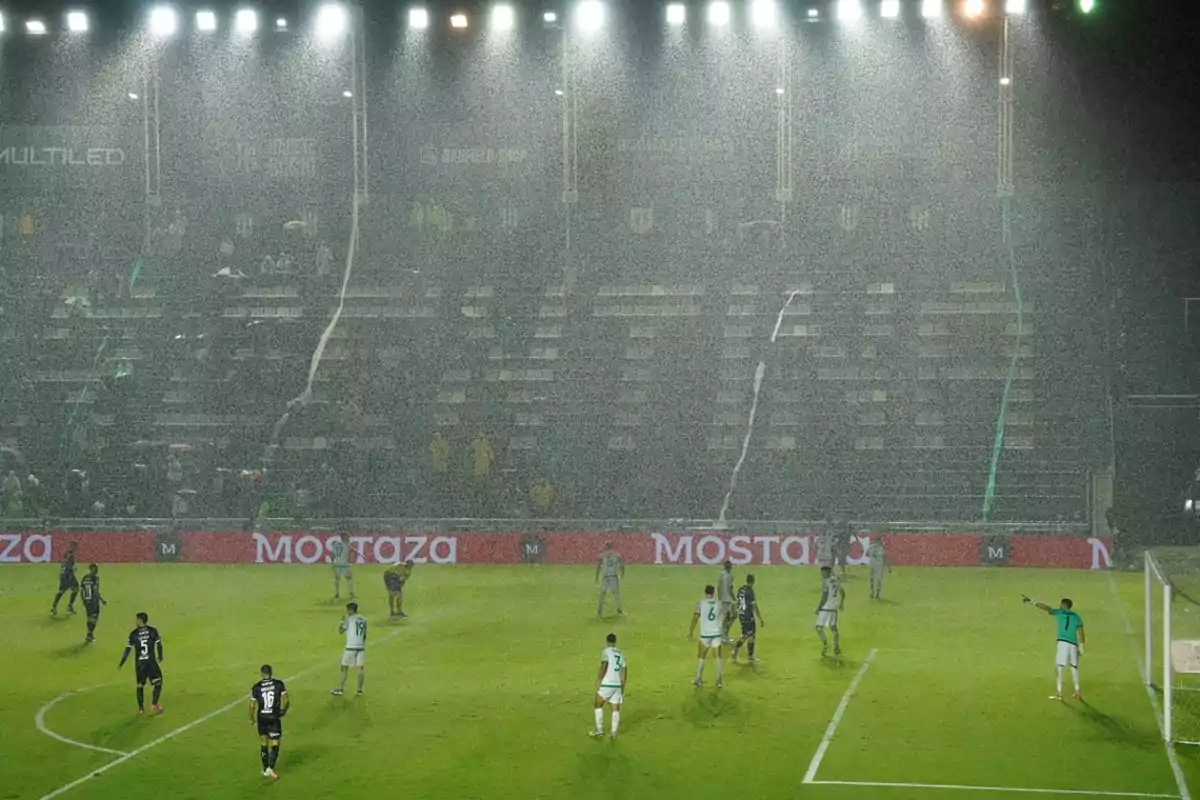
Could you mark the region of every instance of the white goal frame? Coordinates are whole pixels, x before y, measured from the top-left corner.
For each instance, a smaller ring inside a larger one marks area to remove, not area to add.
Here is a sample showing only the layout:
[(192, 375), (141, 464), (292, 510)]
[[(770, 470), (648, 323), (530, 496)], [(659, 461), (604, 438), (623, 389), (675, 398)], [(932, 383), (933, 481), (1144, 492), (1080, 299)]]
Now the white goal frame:
[(1172, 630), (1172, 585), (1165, 577), (1153, 554), (1147, 550), (1144, 554), (1144, 681), (1148, 687), (1154, 687), (1153, 664), (1154, 625), (1153, 620), (1153, 585), (1156, 580), (1163, 588), (1162, 626), (1162, 682), (1161, 689), (1163, 693), (1163, 735), (1166, 742), (1174, 742), (1172, 721), (1173, 689), (1171, 654)]

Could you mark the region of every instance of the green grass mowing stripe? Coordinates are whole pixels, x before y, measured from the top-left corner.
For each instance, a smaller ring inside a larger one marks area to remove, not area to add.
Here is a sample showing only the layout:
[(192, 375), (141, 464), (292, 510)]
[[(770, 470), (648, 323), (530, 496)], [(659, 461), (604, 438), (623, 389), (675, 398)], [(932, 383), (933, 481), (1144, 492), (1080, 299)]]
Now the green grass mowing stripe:
[(840, 701), (803, 779), (803, 783), (813, 783), (821, 763), (836, 731), (857, 688), (877, 653), (878, 649), (872, 649), (868, 654), (859, 670), (856, 674), (847, 688)]
[(813, 780), (807, 782), (816, 785), (909, 789), (920, 789), (1018, 793), (1043, 794), (1078, 796), (1155, 798), (1171, 798), (1178, 800), (1179, 795), (1138, 792), (1118, 792), (1063, 789), (1028, 788), (918, 783)]
[[(193, 721), (173, 730), (146, 744), (81, 777), (62, 786), (43, 796), (40, 800), (52, 800), (149, 750), (216, 717), (237, 706), (247, 702), (246, 696), (242, 696), (230, 703)], [(297, 680), (327, 664), (321, 662), (284, 679), (285, 683)], [(398, 629), (386, 635), (379, 640), (379, 645), (396, 637), (403, 629)]]

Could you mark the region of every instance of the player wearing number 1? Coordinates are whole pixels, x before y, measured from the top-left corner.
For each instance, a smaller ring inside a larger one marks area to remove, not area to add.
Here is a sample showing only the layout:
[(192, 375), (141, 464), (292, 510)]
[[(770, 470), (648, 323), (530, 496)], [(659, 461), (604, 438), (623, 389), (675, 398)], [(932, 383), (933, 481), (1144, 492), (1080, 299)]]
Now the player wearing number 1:
[(1028, 596), (1022, 595), (1023, 603), (1032, 605), (1046, 612), (1056, 619), (1057, 626), (1056, 639), (1056, 670), (1057, 692), (1049, 699), (1062, 701), (1063, 667), (1070, 667), (1072, 674), (1075, 691), (1074, 696), (1076, 700), (1082, 700), (1078, 665), (1085, 642), (1085, 634), (1083, 621), (1080, 615), (1073, 611), (1073, 601), (1063, 597), (1058, 608), (1052, 608), (1047, 604), (1031, 600)]
[(252, 687), (250, 694), (249, 712), (250, 722), (256, 724), (260, 741), (260, 754), (263, 776), (275, 780), (279, 779), (275, 771), (282, 735), (282, 719), (288, 711), (289, 703), (286, 687), (283, 681), (273, 677), (273, 667), (264, 664), (260, 670), (261, 680)]
[(689, 640), (693, 637), (698, 621), (700, 625), (700, 636), (698, 644), (698, 666), (696, 679), (692, 682), (696, 686), (701, 686), (704, 665), (709, 651), (715, 651), (716, 684), (717, 688), (723, 688), (722, 651), (724, 636), (724, 620), (721, 604), (714, 598), (715, 588), (709, 584), (705, 588), (705, 599), (699, 602), (693, 615), (688, 635)]
[(602, 652), (594, 705), (595, 726), (590, 735), (596, 737), (603, 737), (603, 708), (606, 702), (612, 706), (611, 725), (611, 738), (615, 740), (618, 734), (621, 705), (628, 672), (628, 666), (623, 652), (616, 646), (617, 638), (615, 633), (609, 633), (606, 639), (607, 645)]
[(350, 602), (346, 607), (347, 615), (339, 624), (339, 632), (345, 634), (346, 642), (341, 664), (341, 674), (339, 687), (329, 692), (336, 697), (343, 694), (349, 671), (353, 667), (358, 669), (357, 682), (357, 695), (362, 696), (365, 678), (364, 662), (367, 631), (367, 620), (358, 613), (358, 603)]

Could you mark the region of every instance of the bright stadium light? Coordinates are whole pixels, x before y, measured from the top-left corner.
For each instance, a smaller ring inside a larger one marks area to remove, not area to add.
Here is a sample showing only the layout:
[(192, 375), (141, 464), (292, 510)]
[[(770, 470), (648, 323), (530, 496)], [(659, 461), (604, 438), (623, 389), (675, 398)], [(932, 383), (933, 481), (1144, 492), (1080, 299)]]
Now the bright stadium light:
[(347, 28), (347, 11), (341, 4), (328, 4), (320, 7), (316, 19), (316, 28), (318, 35), (324, 38), (334, 38), (341, 35)]
[(819, 18), (819, 10), (815, 8), (809, 8), (806, 13), (807, 18), (810, 20), (815, 20)]
[(171, 36), (176, 32), (178, 25), (177, 15), (175, 9), (169, 6), (158, 6), (151, 10), (149, 18), (149, 25), (151, 33), (159, 37)]
[(286, 18), (280, 17), (276, 19), (276, 29), (281, 31), (287, 30), (288, 26)]
[(605, 7), (600, 0), (582, 0), (577, 8), (578, 23), (582, 29), (588, 32), (596, 32), (603, 26), (605, 18)]
[(345, 90), (341, 93), (343, 97), (349, 99), (353, 97), (353, 92), (349, 90)]
[(708, 6), (707, 15), (708, 24), (715, 26), (724, 26), (729, 24), (731, 15), (730, 5), (724, 0), (712, 0)]
[(943, 0), (922, 0), (921, 7), (921, 14), (924, 19), (940, 19), (943, 13)]
[(881, 7), (881, 16), (886, 19), (895, 19), (899, 17), (900, 13), (900, 0), (883, 0)]
[(195, 16), (197, 29), (202, 32), (211, 32), (216, 30), (217, 24), (216, 14), (212, 11), (197, 11)]
[(669, 25), (674, 26), (680, 26), (686, 23), (686, 7), (681, 3), (671, 3), (666, 6), (666, 20)]
[(971, 19), (976, 19), (982, 16), (986, 9), (984, 0), (964, 0), (963, 7), (963, 12), (965, 16)]
[(134, 92), (130, 92), (127, 96), (130, 101), (136, 101), (140, 99), (140, 96)]
[(1006, 0), (1005, 9), (1006, 13), (1012, 15), (1021, 15), (1026, 13), (1027, 5), (1026, 0)]
[(249, 35), (255, 33), (258, 28), (258, 17), (257, 12), (251, 9), (241, 9), (236, 12), (235, 19), (235, 29), (238, 34), (245, 35)]
[(82, 11), (72, 11), (67, 13), (66, 19), (67, 21), (67, 27), (70, 32), (79, 33), (87, 32), (89, 29), (89, 20), (87, 14)]
[(468, 26), (468, 18), (466, 14), (462, 13), (455, 13), (450, 18), (451, 27), (457, 29), (466, 29)]
[(31, 35), (42, 35), (46, 34), (47, 30), (45, 22), (39, 19), (31, 19), (26, 22), (26, 32)]
[(4, 15), (0, 12), (0, 33), (4, 33), (6, 30), (6, 21)]
[(493, 30), (502, 31), (510, 31), (515, 27), (516, 15), (513, 6), (506, 4), (497, 4), (492, 9), (490, 15), (490, 25)]
[(860, 0), (838, 0), (836, 14), (839, 21), (847, 23), (854, 23), (860, 21), (863, 15), (863, 9)]
[(1091, 13), (1096, 7), (1096, 0), (1079, 0), (1079, 8), (1082, 13), (1087, 14)]
[(414, 7), (409, 10), (408, 15), (408, 23), (410, 28), (421, 30), (428, 28), (429, 24), (429, 11), (423, 7)]
[(754, 0), (751, 6), (751, 18), (754, 25), (760, 28), (769, 28), (775, 26), (777, 15), (777, 6), (774, 0)]
[(543, 20), (545, 23), (552, 24), (557, 22), (558, 16), (556, 12), (552, 11), (546, 11), (543, 15)]

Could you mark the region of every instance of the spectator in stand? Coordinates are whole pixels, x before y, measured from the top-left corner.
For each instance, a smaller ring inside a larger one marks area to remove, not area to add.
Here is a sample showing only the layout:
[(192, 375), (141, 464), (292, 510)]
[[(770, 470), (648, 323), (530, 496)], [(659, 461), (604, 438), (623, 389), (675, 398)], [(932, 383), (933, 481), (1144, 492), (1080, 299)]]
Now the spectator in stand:
[(31, 472), (27, 477), (25, 490), (27, 509), (27, 513), (34, 517), (41, 518), (46, 516), (47, 510), (45, 492), (40, 480)]
[(10, 470), (7, 474), (0, 489), (3, 495), (3, 504), (6, 509), (17, 498), (22, 494), (22, 488), (20, 480), (14, 471)]
[(530, 491), (530, 498), (535, 518), (545, 519), (551, 516), (555, 498), (555, 489), (545, 478), (533, 485)]
[(432, 472), (436, 480), (443, 481), (448, 477), (450, 469), (450, 462), (451, 444), (441, 431), (436, 431), (429, 445)]
[(65, 481), (65, 497), (68, 516), (79, 518), (86, 516), (91, 505), (88, 499), (89, 485), (86, 472), (79, 469), (73, 469), (68, 472)]
[(472, 439), (470, 445), (473, 477), (478, 481), (485, 481), (490, 478), (493, 453), (491, 441), (481, 433)]
[(177, 490), (182, 482), (184, 473), (183, 467), (181, 462), (175, 453), (172, 452), (168, 454), (166, 471), (167, 479), (173, 491)]

